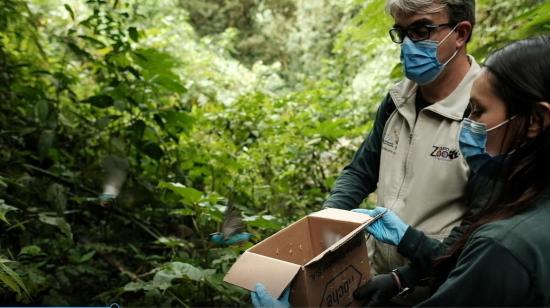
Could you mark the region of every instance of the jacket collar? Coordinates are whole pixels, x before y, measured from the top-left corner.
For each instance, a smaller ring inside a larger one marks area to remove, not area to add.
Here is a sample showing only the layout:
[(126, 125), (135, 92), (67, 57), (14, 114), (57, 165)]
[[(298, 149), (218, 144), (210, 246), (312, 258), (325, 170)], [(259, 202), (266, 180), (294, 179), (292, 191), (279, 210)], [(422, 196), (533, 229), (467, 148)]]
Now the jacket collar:
[[(450, 95), (444, 99), (426, 107), (426, 109), (443, 116), (455, 120), (462, 120), (466, 108), (469, 101), (470, 91), (474, 80), (480, 71), (480, 67), (472, 56), (468, 55), (471, 65), (469, 70), (463, 79)], [(408, 113), (414, 112), (415, 114), (414, 100), (418, 87), (416, 83), (406, 78), (390, 89), (390, 94), (396, 106), (401, 112)]]

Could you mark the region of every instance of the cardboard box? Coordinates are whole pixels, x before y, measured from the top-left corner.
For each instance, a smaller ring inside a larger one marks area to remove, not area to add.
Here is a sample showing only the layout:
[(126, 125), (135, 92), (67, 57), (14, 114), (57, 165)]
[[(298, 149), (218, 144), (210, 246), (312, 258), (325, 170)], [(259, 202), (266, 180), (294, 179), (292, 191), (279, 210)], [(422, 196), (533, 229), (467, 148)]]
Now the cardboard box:
[(278, 298), (289, 285), (291, 286), (290, 300), (291, 306), (360, 306), (353, 301), (353, 291), (359, 286), (367, 282), (370, 277), (370, 270), (365, 237), (362, 229), (373, 218), (364, 214), (335, 209), (325, 209), (305, 217), (287, 227), (245, 251), (232, 266), (225, 277), (224, 281), (253, 291), (256, 283), (261, 282), (274, 297)]

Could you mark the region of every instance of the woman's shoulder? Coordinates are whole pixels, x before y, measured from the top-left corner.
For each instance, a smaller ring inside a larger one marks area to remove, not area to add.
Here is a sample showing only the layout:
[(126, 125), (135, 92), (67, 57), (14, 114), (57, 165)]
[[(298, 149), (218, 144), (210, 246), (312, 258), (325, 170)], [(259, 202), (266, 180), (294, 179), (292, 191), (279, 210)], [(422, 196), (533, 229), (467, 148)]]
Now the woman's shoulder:
[(480, 240), (487, 239), (496, 245), (502, 246), (512, 254), (519, 260), (523, 260), (531, 264), (539, 262), (544, 260), (535, 260), (541, 257), (546, 258), (550, 261), (550, 234), (547, 227), (550, 220), (550, 198), (544, 198), (538, 202), (533, 208), (523, 213), (514, 216), (510, 218), (493, 222), (480, 227), (472, 236), (471, 240)]
[(492, 222), (481, 227), (474, 234), (475, 237), (489, 237), (499, 241), (506, 240), (509, 236), (530, 237), (540, 234), (550, 239), (550, 234), (545, 229), (550, 219), (550, 197), (547, 197), (539, 200), (532, 208), (524, 212), (509, 218)]

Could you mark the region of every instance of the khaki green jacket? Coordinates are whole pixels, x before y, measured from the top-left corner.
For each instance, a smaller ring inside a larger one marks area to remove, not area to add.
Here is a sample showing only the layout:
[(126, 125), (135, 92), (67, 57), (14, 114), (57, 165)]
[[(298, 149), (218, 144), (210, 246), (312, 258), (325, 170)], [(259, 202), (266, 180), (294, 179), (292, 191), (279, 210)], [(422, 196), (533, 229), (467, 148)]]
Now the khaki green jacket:
[[(414, 82), (406, 79), (393, 87), (379, 109), (373, 130), (357, 152), (352, 161), (344, 170), (336, 182), (324, 206), (348, 209), (356, 208), (372, 191), (377, 190), (378, 205), (390, 208), (407, 223), (428, 235), (435, 238), (442, 239), (448, 235), (451, 229), (459, 223), (466, 210), (463, 200), (464, 190), (469, 174), (468, 167), (459, 150), (458, 139), (460, 124), (468, 104), (472, 83), (480, 70), (479, 66), (472, 57), (470, 70), (459, 85), (448, 97), (421, 110), (417, 118), (415, 106), (415, 100), (418, 87)], [(375, 273), (386, 273), (399, 266), (406, 264), (406, 260), (398, 254), (396, 248), (369, 240), (369, 252)]]

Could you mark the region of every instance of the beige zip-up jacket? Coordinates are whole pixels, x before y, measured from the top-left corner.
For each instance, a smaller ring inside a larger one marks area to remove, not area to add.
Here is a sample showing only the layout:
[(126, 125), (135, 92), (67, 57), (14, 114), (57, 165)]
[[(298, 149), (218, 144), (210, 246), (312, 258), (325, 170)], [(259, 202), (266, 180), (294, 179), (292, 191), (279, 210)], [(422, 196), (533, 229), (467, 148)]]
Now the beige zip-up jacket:
[[(407, 223), (433, 237), (442, 239), (448, 235), (453, 226), (458, 224), (466, 210), (466, 206), (463, 201), (463, 195), (469, 172), (468, 167), (459, 150), (458, 139), (460, 124), (468, 104), (471, 88), (480, 68), (473, 57), (469, 56), (471, 66), (468, 72), (456, 89), (446, 98), (423, 109), (416, 115), (415, 100), (418, 87), (416, 83), (406, 79), (393, 87), (379, 108), (373, 129), (356, 153), (351, 163), (346, 166), (336, 182), (324, 206), (345, 209), (357, 208), (370, 193), (377, 190), (378, 205), (390, 208)], [(407, 261), (398, 254), (395, 247), (375, 242), (372, 237), (368, 242), (370, 259), (372, 263), (374, 273), (386, 273), (399, 266), (405, 265)]]
[[(458, 139), (461, 121), (469, 102), (471, 86), (481, 67), (470, 56), (471, 66), (468, 72), (456, 89), (446, 98), (422, 109), (416, 117), (415, 100), (418, 87), (416, 83), (406, 79), (390, 90), (390, 95), (395, 105), (396, 109), (387, 120), (383, 133), (378, 186), (378, 204), (392, 210), (407, 223), (434, 238), (441, 239), (445, 238), (454, 226), (458, 224), (466, 210), (463, 200), (464, 191), (469, 173), (468, 165), (460, 153)], [(385, 273), (395, 268), (406, 264), (406, 260), (397, 253), (396, 247), (370, 241), (373, 265), (376, 272)]]

